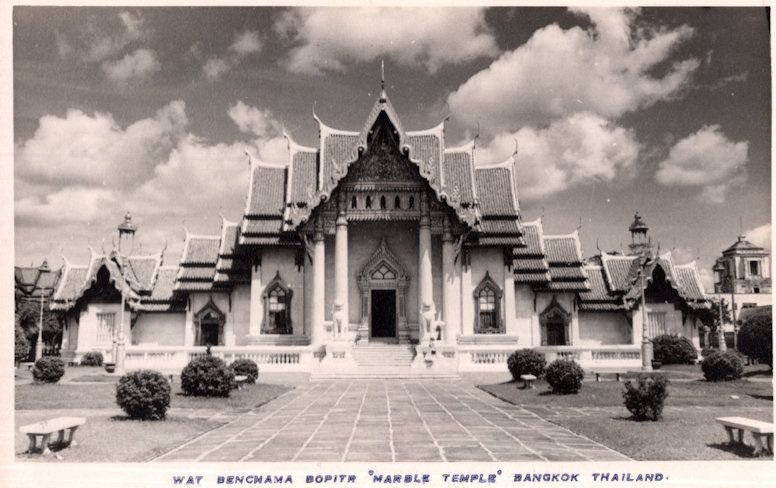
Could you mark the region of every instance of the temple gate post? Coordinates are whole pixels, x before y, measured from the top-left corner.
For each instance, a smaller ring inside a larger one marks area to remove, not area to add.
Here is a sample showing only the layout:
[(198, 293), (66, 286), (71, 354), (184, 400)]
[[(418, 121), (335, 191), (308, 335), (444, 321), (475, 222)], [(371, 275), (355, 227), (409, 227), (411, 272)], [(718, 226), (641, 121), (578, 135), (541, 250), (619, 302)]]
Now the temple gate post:
[(262, 295), (264, 290), (264, 284), (262, 280), (261, 255), (259, 251), (251, 270), (250, 309), (249, 322), (249, 336), (259, 336), (261, 333), (261, 325), (264, 318), (264, 304)]
[(349, 328), (349, 309), (348, 286), (348, 225), (346, 211), (346, 203), (344, 193), (340, 193), (338, 198), (337, 215), (335, 226), (335, 301), (342, 305), (341, 312), (345, 322), (343, 325), (342, 335), (346, 336)]
[(456, 284), (460, 289), (460, 283), (456, 271), (454, 251), (453, 238), (450, 227), (449, 219), (446, 216), (443, 225), (442, 248), (443, 280), (443, 318), (445, 326), (443, 333), (443, 339), (446, 345), (454, 345), (456, 333), (459, 329), (460, 316), (457, 312), (458, 297), (455, 295), (460, 295), (460, 290), (456, 291)]
[(433, 327), (433, 320), (429, 320), (429, 316), (435, 315), (433, 299), (433, 285), (431, 251), (431, 223), (428, 196), (425, 192), (421, 197), (420, 208), (421, 213), (419, 227), (419, 308), (420, 312), (419, 323), (419, 341), (421, 342), (428, 337), (433, 337), (434, 332)]
[(516, 313), (515, 290), (513, 269), (512, 262), (512, 254), (511, 249), (505, 252), (504, 285), (503, 298), (504, 296), (504, 315), (502, 319), (504, 322), (504, 329), (506, 334), (512, 334), (516, 333)]
[(317, 347), (323, 343), (325, 338), (324, 328), (325, 312), (325, 243), (322, 219), (318, 218), (315, 225), (315, 232), (313, 238), (313, 267), (312, 312), (311, 310), (312, 317), (310, 334), (312, 346)]

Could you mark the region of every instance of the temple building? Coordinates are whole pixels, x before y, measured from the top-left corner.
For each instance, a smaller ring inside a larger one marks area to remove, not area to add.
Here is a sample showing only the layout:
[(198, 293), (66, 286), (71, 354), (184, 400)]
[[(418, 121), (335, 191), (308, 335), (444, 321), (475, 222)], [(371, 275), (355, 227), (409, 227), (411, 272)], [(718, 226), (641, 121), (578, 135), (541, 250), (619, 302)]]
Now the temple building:
[(67, 323), (62, 349), (76, 362), (85, 352), (99, 350), (109, 356), (120, 323), (125, 325), (127, 367), (179, 368), (207, 347), (228, 361), (240, 357), (254, 359), (263, 370), (304, 371), (319, 377), (366, 375), (450, 376), (466, 371), (505, 371), (507, 355), (519, 348), (535, 347), (550, 358), (575, 358), (584, 365), (639, 365), (643, 324), (640, 309), (646, 303), (649, 334), (678, 333), (698, 341), (698, 310), (708, 307), (695, 265), (675, 265), (669, 253), (655, 255), (648, 240), (646, 225), (638, 219), (631, 228), (634, 236), (633, 255), (600, 254), (586, 262), (576, 229), (564, 235), (545, 235), (542, 220), (522, 221), (514, 156), (497, 163), (476, 161), (474, 142), (458, 147), (447, 147), (444, 122), (427, 130), (406, 131), (383, 90), (359, 131), (330, 128), (313, 113), (319, 127), (318, 147), (303, 147), (288, 136), (289, 164), (279, 167), (252, 160), (244, 213), (235, 223), (223, 217), (220, 231), (209, 236), (187, 232), (179, 266), (163, 266), (163, 253), (140, 256), (93, 252), (87, 266), (65, 263), (51, 305), (65, 314)]

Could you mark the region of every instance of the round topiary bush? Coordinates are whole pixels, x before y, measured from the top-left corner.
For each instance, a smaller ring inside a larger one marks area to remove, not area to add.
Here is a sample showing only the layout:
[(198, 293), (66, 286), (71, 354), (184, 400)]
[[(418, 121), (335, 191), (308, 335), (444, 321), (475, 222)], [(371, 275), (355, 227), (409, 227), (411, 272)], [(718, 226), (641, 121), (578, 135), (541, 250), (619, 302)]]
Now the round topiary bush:
[(661, 361), (663, 365), (671, 364), (690, 364), (694, 363), (698, 356), (697, 350), (690, 340), (682, 336), (665, 334), (658, 336), (652, 339), (654, 355), (654, 360)]
[(226, 364), (222, 359), (214, 356), (202, 356), (191, 360), (181, 373), (181, 386), (183, 390), (187, 395), (196, 396), (217, 396), (228, 397), (234, 381), (234, 373)]
[(520, 376), (526, 374), (532, 374), (538, 378), (543, 376), (546, 368), (546, 360), (544, 354), (532, 349), (522, 349), (514, 352), (508, 357), (507, 366), (514, 380), (519, 380)]
[(657, 421), (661, 415), (664, 405), (665, 400), (668, 395), (667, 387), (669, 383), (668, 379), (664, 376), (660, 374), (643, 374), (638, 377), (636, 386), (631, 380), (625, 382), (625, 391), (622, 392), (626, 408), (632, 413), (635, 420), (640, 421), (648, 420)]
[(156, 420), (163, 419), (170, 404), (171, 387), (167, 379), (159, 372), (151, 370), (139, 370), (124, 375), (119, 381), (116, 387), (116, 401), (119, 406), (131, 419)]
[(548, 365), (545, 371), (545, 379), (551, 387), (553, 392), (563, 394), (577, 393), (581, 387), (584, 376), (584, 370), (573, 360), (560, 359), (554, 361)]
[(701, 366), (704, 376), (707, 381), (723, 381), (734, 380), (740, 378), (743, 372), (744, 365), (741, 356), (737, 353), (733, 351), (727, 351), (725, 352), (716, 352), (712, 353), (701, 362)]
[(18, 324), (15, 328), (15, 348), (14, 355), (16, 363), (23, 361), (27, 357), (28, 353), (29, 343), (26, 336), (24, 331)]
[(772, 369), (773, 364), (772, 318), (770, 313), (758, 313), (746, 320), (738, 333), (737, 340), (737, 347), (740, 352), (767, 365)]
[(61, 379), (65, 372), (65, 366), (63, 361), (57, 357), (48, 356), (38, 359), (36, 362), (33, 369), (33, 377), (37, 382), (54, 383), (58, 382)]
[(255, 383), (259, 375), (259, 370), (257, 364), (253, 360), (247, 359), (238, 359), (231, 363), (229, 367), (233, 371), (235, 376), (247, 376), (248, 378), (247, 383)]
[(104, 360), (102, 352), (86, 352), (82, 357), (80, 364), (83, 366), (102, 366)]

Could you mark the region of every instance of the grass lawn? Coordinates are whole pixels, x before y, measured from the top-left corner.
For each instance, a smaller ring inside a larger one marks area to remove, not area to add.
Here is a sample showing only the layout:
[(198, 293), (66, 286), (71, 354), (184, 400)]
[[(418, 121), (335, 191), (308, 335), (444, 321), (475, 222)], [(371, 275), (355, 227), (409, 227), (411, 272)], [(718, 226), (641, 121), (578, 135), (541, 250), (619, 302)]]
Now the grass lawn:
[[(199, 419), (190, 419), (170, 414), (166, 420), (158, 421), (146, 421), (130, 420), (125, 417), (106, 413), (88, 415), (86, 424), (77, 430), (75, 438), (78, 445), (52, 451), (55, 455), (49, 456), (22, 454), (28, 449), (28, 440), (26, 435), (16, 432), (15, 441), (15, 451), (17, 461), (46, 462), (59, 461), (56, 455), (66, 462), (143, 462), (155, 457), (202, 433), (222, 425), (221, 423)], [(15, 420), (17, 426), (32, 423), (50, 418), (50, 413), (16, 411)]]
[[(523, 406), (539, 415), (576, 433), (586, 436), (637, 460), (700, 460), (739, 459), (751, 457), (752, 448), (731, 448), (726, 445), (727, 436), (723, 428), (714, 421), (715, 417), (737, 415), (772, 423), (773, 388), (771, 383), (742, 381), (711, 383), (700, 380), (688, 381), (673, 381), (669, 386), (669, 392), (662, 420), (657, 422), (635, 422), (624, 406), (622, 396), (623, 384), (611, 381), (600, 382), (586, 381), (578, 394), (556, 395), (549, 392), (546, 383), (539, 383), (534, 390), (521, 390), (518, 383), (505, 383), (479, 386), (485, 391), (507, 402)], [(748, 433), (746, 442), (752, 443)]]
[[(115, 400), (115, 383), (102, 383), (89, 384), (69, 383), (16, 385), (15, 390), (15, 410), (48, 409), (100, 409), (117, 408)], [(281, 385), (259, 383), (240, 390), (233, 390), (228, 398), (209, 398), (189, 397), (182, 394), (179, 383), (174, 383), (171, 401), (171, 408), (245, 409), (258, 407), (270, 401), (291, 388)]]

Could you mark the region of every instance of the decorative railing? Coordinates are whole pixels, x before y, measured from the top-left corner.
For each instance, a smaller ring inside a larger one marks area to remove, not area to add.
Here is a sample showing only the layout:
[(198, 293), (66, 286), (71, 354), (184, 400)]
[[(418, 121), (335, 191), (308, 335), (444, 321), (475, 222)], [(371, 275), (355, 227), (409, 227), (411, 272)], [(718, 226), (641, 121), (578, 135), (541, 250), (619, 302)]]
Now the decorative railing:
[[(225, 347), (210, 347), (210, 355), (224, 359), (228, 364), (237, 359), (251, 359), (266, 370), (289, 371), (306, 371), (313, 357), (313, 349), (307, 346), (251, 346)], [(208, 354), (206, 347), (194, 346), (183, 347), (169, 346), (133, 346), (126, 349), (126, 364), (128, 368), (154, 367), (172, 369), (182, 368), (192, 359), (204, 356)]]
[(508, 356), (512, 353), (510, 352), (503, 351), (499, 352), (470, 352), (471, 362), (474, 364), (506, 364)]
[[(639, 346), (635, 345), (613, 345), (611, 346), (548, 346), (534, 347), (536, 351), (543, 353), (548, 362), (558, 359), (576, 360), (584, 367), (601, 366), (616, 366), (621, 367), (638, 366), (641, 356)], [(507, 359), (518, 347), (492, 345), (459, 345), (459, 370), (464, 371), (506, 371)]]

